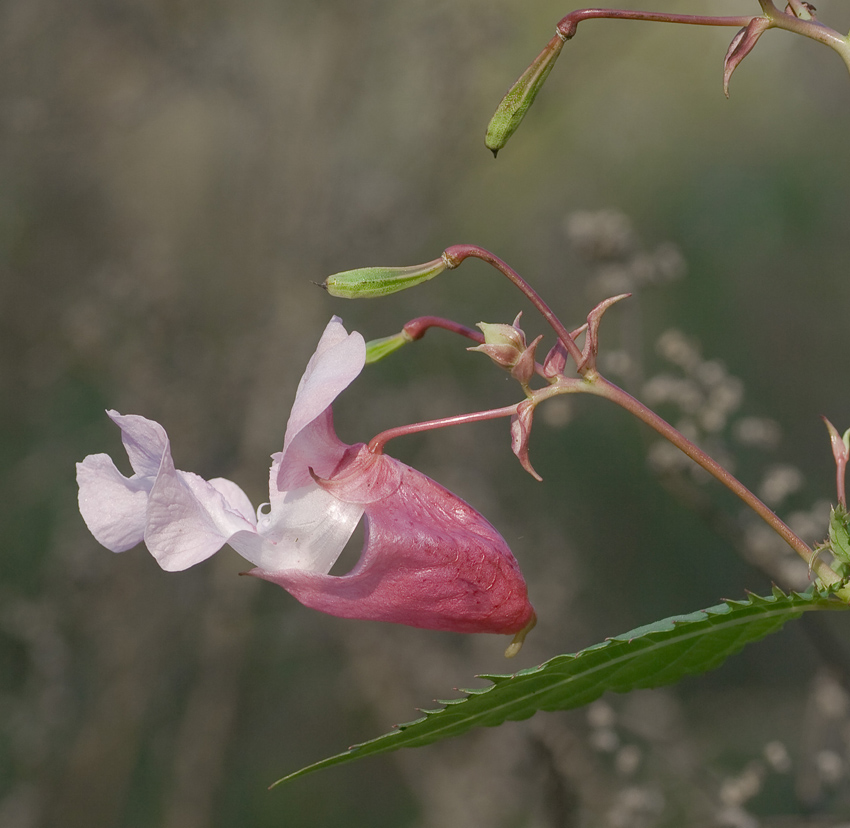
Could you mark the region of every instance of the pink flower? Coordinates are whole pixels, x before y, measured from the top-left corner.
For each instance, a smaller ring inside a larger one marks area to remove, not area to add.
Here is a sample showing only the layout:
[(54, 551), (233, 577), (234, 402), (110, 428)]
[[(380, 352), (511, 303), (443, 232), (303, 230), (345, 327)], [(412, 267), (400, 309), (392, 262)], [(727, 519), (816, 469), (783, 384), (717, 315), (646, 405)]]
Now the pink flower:
[[(337, 316), (330, 321), (300, 382), (287, 427), (282, 451), (272, 457), (269, 501), (255, 513), (246, 494), (233, 482), (218, 477), (209, 481), (174, 468), (167, 434), (159, 424), (136, 415), (108, 414), (120, 428), (134, 474), (127, 479), (106, 454), (91, 455), (77, 465), (80, 512), (96, 539), (113, 552), (123, 552), (143, 541), (164, 570), (181, 570), (203, 561), (227, 543), (257, 567), (248, 573), (279, 584), (305, 605), (336, 616), (385, 621), (448, 631), (516, 633), (531, 625), (534, 615), (518, 565), (503, 538), (481, 515), (439, 484), (389, 456), (371, 453), (365, 444), (349, 446), (340, 441), (333, 430), (331, 403), (359, 374), (365, 362), (365, 343), (358, 333), (347, 334)], [(328, 574), (364, 514), (366, 540), (357, 566), (343, 577)]]

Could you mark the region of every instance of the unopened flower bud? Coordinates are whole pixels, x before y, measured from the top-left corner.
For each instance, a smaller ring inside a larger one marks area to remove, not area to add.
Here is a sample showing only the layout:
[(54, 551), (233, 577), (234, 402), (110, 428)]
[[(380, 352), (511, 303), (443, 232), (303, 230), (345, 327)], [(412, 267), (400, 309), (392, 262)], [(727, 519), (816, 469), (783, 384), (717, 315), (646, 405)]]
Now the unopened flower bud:
[(842, 436), (830, 421), (824, 417), (823, 418), (829, 433), (832, 450), (836, 463), (842, 462), (847, 463), (850, 458), (850, 428)]
[(846, 509), (847, 504), (845, 479), (847, 467), (850, 460), (850, 428), (842, 436), (825, 416), (824, 421), (828, 430), (833, 454), (836, 466), (836, 484), (838, 503)]
[(544, 49), (508, 91), (500, 103), (488, 126), (485, 143), (495, 156), (516, 130), (536, 97), (564, 45), (565, 37), (559, 32), (552, 38)]
[(500, 366), (510, 369), (515, 365), (527, 346), (524, 332), (519, 328), (520, 312), (512, 325), (497, 323), (487, 323), (481, 322), (476, 325), (484, 335), (484, 344), (469, 348), (470, 351), (479, 351), (487, 354)]
[(384, 296), (412, 287), (431, 279), (443, 272), (447, 266), (446, 260), (442, 257), (420, 265), (401, 267), (368, 267), (342, 272), (329, 276), (322, 285), (332, 296), (350, 299), (366, 299)]

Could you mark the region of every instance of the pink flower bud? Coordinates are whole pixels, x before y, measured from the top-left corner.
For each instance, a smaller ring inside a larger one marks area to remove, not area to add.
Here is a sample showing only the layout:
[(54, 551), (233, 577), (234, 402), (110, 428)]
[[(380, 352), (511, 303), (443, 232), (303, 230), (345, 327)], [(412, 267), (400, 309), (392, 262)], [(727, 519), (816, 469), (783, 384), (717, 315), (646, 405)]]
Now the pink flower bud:
[(522, 313), (519, 313), (512, 325), (491, 323), (477, 323), (483, 333), (485, 340), (484, 344), (468, 348), (468, 350), (482, 352), (490, 356), (493, 361), (510, 372), (524, 386), (528, 384), (535, 372), (535, 350), (543, 336), (538, 337), (528, 346), (524, 331), (518, 326)]

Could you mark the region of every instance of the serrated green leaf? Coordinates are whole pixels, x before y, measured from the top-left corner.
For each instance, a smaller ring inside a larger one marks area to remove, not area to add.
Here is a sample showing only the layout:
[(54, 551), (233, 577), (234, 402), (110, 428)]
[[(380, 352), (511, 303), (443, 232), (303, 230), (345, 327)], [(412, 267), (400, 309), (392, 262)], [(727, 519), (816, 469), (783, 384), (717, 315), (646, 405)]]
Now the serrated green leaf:
[(439, 702), (444, 706), (434, 710), (422, 710), (423, 717), (367, 742), (285, 776), (274, 785), (323, 769), (406, 747), (417, 747), (462, 734), (473, 728), (495, 726), (509, 720), (524, 720), (538, 711), (569, 710), (592, 702), (608, 690), (621, 693), (673, 683), (687, 675), (706, 672), (719, 666), (729, 656), (782, 627), (788, 621), (810, 610), (845, 609), (849, 606), (821, 591), (785, 594), (776, 587), (770, 597), (751, 595), (744, 601), (728, 601), (705, 610), (665, 619), (636, 629), (573, 654), (557, 656), (541, 665), (510, 675), (482, 675), (492, 683), (489, 687), (463, 691), (466, 697)]

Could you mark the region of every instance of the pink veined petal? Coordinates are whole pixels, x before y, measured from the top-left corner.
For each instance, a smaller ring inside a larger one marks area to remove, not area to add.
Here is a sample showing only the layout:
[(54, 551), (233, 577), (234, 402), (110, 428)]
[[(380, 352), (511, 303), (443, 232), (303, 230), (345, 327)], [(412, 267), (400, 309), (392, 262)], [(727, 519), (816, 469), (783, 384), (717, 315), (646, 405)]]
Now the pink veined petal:
[(155, 477), (159, 469), (163, 453), (168, 450), (168, 437), (162, 426), (158, 423), (138, 415), (122, 415), (111, 409), (107, 414), (119, 427), (122, 433), (122, 441), (134, 472), (140, 476)]
[[(460, 632), (515, 633), (525, 628), (534, 614), (520, 570), (505, 541), (483, 517), (456, 496), (422, 474), (384, 455), (364, 457), (361, 453), (362, 464), (352, 463), (346, 472), (354, 470), (351, 485), (359, 488), (370, 473), (387, 476), (382, 464), (396, 464), (400, 474), (400, 484), (392, 494), (366, 506), (366, 541), (359, 564), (345, 577), (291, 570), (276, 572), (258, 569), (249, 573), (281, 585), (304, 605), (339, 617), (386, 621), (424, 628)], [(341, 484), (335, 478), (329, 484)]]
[[(288, 475), (291, 462), (291, 449), (306, 427), (326, 411), (335, 399), (359, 374), (365, 364), (365, 343), (362, 336), (356, 332), (348, 334), (338, 317), (334, 316), (328, 324), (298, 386), (296, 396), (287, 425), (281, 461), (281, 476)], [(322, 436), (327, 436), (328, 429), (333, 436), (333, 425), (322, 426)], [(312, 433), (309, 438), (318, 446), (317, 435)], [(328, 445), (324, 450), (332, 452), (336, 447)], [(277, 488), (286, 488), (277, 480)]]
[(331, 407), (328, 407), (298, 432), (297, 438), (290, 443), (285, 453), (276, 453), (273, 457), (269, 483), (271, 504), (286, 492), (313, 483), (310, 469), (320, 477), (330, 477), (348, 447), (336, 435), (333, 427)]
[(150, 480), (128, 479), (121, 474), (109, 456), (105, 454), (89, 455), (76, 466), (79, 489), (78, 502), (83, 519), (97, 541), (113, 552), (124, 552), (143, 541)]

